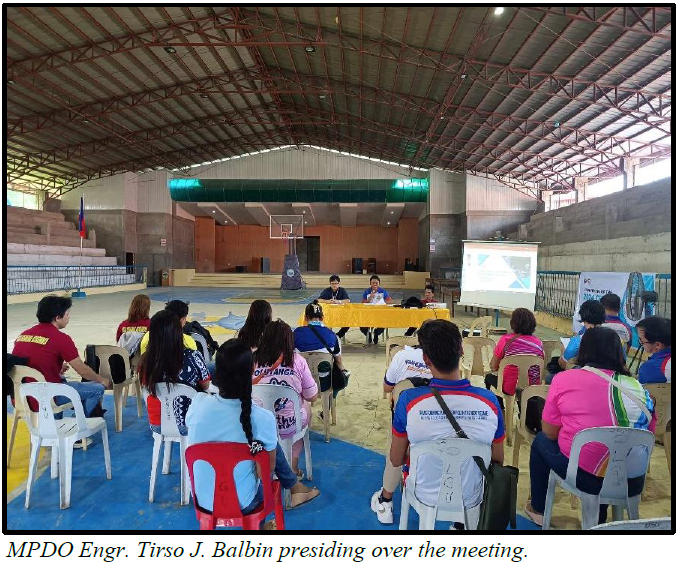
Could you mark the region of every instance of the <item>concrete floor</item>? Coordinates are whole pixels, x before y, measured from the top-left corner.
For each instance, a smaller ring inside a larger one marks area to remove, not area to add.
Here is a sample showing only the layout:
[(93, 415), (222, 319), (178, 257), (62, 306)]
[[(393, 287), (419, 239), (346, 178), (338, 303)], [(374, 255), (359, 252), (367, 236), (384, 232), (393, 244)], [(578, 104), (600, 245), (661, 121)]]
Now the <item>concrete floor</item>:
[[(382, 381), (385, 370), (385, 350), (383, 342), (376, 346), (366, 346), (363, 335), (356, 328), (347, 333), (347, 344), (343, 348), (344, 365), (352, 371), (351, 381), (345, 395), (338, 396), (338, 425), (331, 429), (332, 436), (383, 455), (391, 425), (388, 400), (382, 399)], [(146, 289), (152, 301), (152, 313), (162, 309), (166, 300), (177, 298), (190, 301), (190, 314), (199, 318), (218, 319), (232, 313), (239, 316), (246, 316), (251, 300), (264, 297), (272, 303), (275, 318), (282, 318), (294, 327), (305, 304), (319, 293), (316, 289), (284, 293), (274, 290), (163, 287)], [(82, 353), (87, 344), (113, 344), (117, 325), (126, 317), (128, 305), (136, 292), (120, 292), (115, 294), (97, 295), (74, 301), (70, 323), (66, 330)], [(659, 445), (652, 456), (652, 474), (648, 477), (645, 498), (641, 505), (641, 518), (669, 516), (671, 512), (671, 484), (663, 448)], [(21, 331), (35, 324), (35, 303), (8, 306), (6, 311), (7, 349), (11, 351), (14, 340)], [(579, 509), (572, 510), (569, 497), (562, 494), (557, 500), (553, 521), (554, 528), (579, 529)], [(521, 471), (517, 507), (521, 510), (528, 496), (528, 448), (521, 449), (520, 467)], [(560, 335), (553, 330), (539, 326), (535, 335), (544, 339), (556, 339)], [(464, 308), (456, 308), (456, 320), (462, 325), (468, 325), (476, 315), (464, 314)], [(219, 343), (233, 336), (233, 332), (219, 328), (212, 334)], [(370, 492), (380, 487), (381, 476), (381, 472), (371, 474)], [(395, 301), (418, 292), (405, 290), (393, 294)], [(323, 431), (319, 419), (314, 417), (311, 422), (312, 429), (318, 432)], [(349, 292), (353, 302), (357, 300), (360, 292)], [(508, 327), (508, 318), (502, 317), (499, 325)], [(511, 460), (511, 448), (505, 447), (506, 459)], [(402, 335), (404, 330), (392, 330), (389, 335)], [(482, 384), (481, 379), (474, 376), (475, 384)]]

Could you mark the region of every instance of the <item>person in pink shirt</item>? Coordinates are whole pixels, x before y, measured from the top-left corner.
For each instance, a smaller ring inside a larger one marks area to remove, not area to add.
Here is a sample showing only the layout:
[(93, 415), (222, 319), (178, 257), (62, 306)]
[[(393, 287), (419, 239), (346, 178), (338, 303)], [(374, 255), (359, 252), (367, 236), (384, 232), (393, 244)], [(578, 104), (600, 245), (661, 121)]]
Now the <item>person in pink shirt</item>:
[[(533, 335), (536, 327), (536, 321), (533, 313), (525, 308), (517, 308), (512, 313), (510, 324), (512, 333), (504, 335), (500, 338), (493, 352), (493, 356), (490, 362), (490, 368), (494, 371), (498, 371), (502, 358), (514, 355), (535, 355), (544, 358), (544, 351), (542, 341)], [(515, 395), (518, 379), (518, 367), (509, 365), (504, 368), (503, 379), (503, 392), (508, 395)], [(529, 385), (540, 384), (540, 367), (536, 365), (529, 368)], [(486, 388), (497, 387), (498, 379), (497, 375), (490, 374), (485, 377)]]
[[(531, 498), (524, 509), (530, 519), (541, 526), (544, 513), (549, 474), (552, 470), (565, 479), (573, 439), (577, 433), (587, 428), (611, 426), (640, 428), (654, 431), (656, 423), (653, 402), (650, 396), (626, 368), (618, 334), (610, 328), (595, 327), (587, 330), (582, 338), (577, 359), (578, 368), (563, 371), (555, 375), (549, 390), (542, 416), (542, 431), (537, 434), (531, 446), (530, 465)], [(608, 461), (608, 452), (602, 444), (588, 443), (581, 451), (578, 464), (577, 487), (586, 493), (597, 494), (601, 489)], [(641, 445), (630, 452), (627, 462), (629, 496), (637, 496), (643, 489), (648, 457)], [(624, 387), (625, 393), (591, 369), (597, 369)], [(600, 505), (599, 524), (606, 521), (607, 505)], [(642, 409), (629, 395), (636, 397), (647, 409)]]
[[(288, 324), (279, 319), (268, 324), (264, 330), (258, 348), (255, 353), (255, 369), (253, 375), (253, 384), (263, 384), (286, 385), (294, 389), (300, 396), (303, 402), (301, 407), (302, 427), (307, 426), (309, 422), (311, 413), (310, 403), (315, 401), (318, 396), (318, 389), (307, 363), (303, 357), (294, 351), (294, 343), (293, 332)], [(295, 421), (294, 408), (291, 403), (282, 402), (276, 409), (276, 416), (280, 438), (286, 438), (292, 436), (295, 430)], [(300, 473), (298, 465), (302, 444), (302, 439), (293, 444), (291, 468), (299, 477)]]

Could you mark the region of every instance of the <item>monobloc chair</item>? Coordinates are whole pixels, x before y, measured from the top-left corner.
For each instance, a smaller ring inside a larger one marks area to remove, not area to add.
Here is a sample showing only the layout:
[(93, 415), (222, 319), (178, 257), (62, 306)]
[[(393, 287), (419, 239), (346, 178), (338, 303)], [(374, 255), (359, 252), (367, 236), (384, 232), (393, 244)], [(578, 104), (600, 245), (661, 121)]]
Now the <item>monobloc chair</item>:
[(549, 385), (531, 385), (524, 389), (521, 396), (521, 412), (518, 425), (515, 431), (513, 451), (513, 466), (519, 468), (519, 460), (521, 444), (525, 441), (530, 446), (536, 435), (526, 427), (527, 404), (529, 399), (535, 397), (546, 399), (549, 389)]
[[(161, 406), (161, 434), (153, 432), (153, 450), (149, 492), (149, 502), (154, 502), (155, 486), (157, 475), (157, 468), (160, 457), (161, 445), (164, 445), (164, 453), (162, 474), (170, 474), (172, 442), (180, 443), (180, 482), (181, 504), (185, 505), (189, 503), (190, 490), (185, 459), (185, 454), (188, 444), (188, 437), (180, 434), (174, 412), (174, 403), (176, 398), (183, 397), (191, 399), (197, 394), (196, 390), (184, 384), (178, 384), (157, 383), (156, 388), (156, 396)], [(149, 395), (145, 395), (147, 403)]]
[(115, 427), (117, 432), (122, 432), (123, 415), (123, 408), (126, 403), (128, 387), (133, 386), (136, 392), (137, 413), (139, 418), (143, 415), (141, 387), (138, 375), (131, 370), (128, 350), (121, 347), (104, 345), (94, 345), (94, 353), (98, 360), (98, 374), (110, 378), (112, 383), (114, 401)]
[[(310, 370), (318, 388), (321, 398), (324, 417), (324, 423), (325, 441), (329, 443), (329, 431), (330, 423), (336, 426), (336, 400), (333, 396), (333, 392), (331, 380), (331, 373), (333, 361), (333, 357), (329, 353), (323, 352), (305, 352), (300, 354), (306, 360)], [(326, 371), (323, 371), (324, 382), (329, 384), (328, 390), (322, 390), (321, 382), (320, 378), (322, 374), (320, 368), (322, 363), (327, 363), (326, 367)]]
[[(408, 516), (411, 505), (419, 515), (419, 530), (434, 530), (436, 520), (464, 523), (466, 530), (476, 530), (480, 514), (480, 504), (472, 508), (465, 508), (462, 495), (461, 467), (464, 461), (474, 456), (479, 456), (487, 467), (490, 461), (491, 453), (491, 446), (468, 439), (456, 438), (448, 438), (439, 440), (422, 442), (411, 446), (410, 453), (410, 470), (403, 490), (399, 530), (408, 530)], [(426, 505), (417, 498), (415, 488), (419, 468), (421, 464), (420, 457), (424, 455), (438, 458), (442, 464), (442, 472), (437, 503), (434, 507)], [(469, 464), (476, 466), (475, 462), (470, 459)]]
[[(52, 447), (51, 478), (59, 477), (60, 495), (60, 508), (64, 509), (70, 507), (73, 447), (75, 442), (101, 432), (102, 436), (106, 474), (107, 479), (111, 480), (111, 465), (106, 422), (102, 417), (86, 418), (80, 397), (75, 389), (65, 384), (45, 382), (21, 384), (19, 391), (24, 405), (28, 406), (27, 398), (35, 399), (39, 404), (37, 418), (26, 418), (31, 436), (31, 450), (29, 464), (29, 473), (26, 490), (25, 508), (29, 508), (32, 487), (35, 476), (41, 446)], [(76, 417), (55, 419), (52, 407), (53, 399), (58, 396), (69, 398)]]
[[(581, 499), (581, 517), (582, 529), (589, 529), (598, 524), (599, 504), (608, 504), (613, 506), (613, 520), (622, 520), (623, 508), (627, 510), (629, 520), (639, 519), (639, 505), (640, 495), (628, 497), (627, 458), (634, 447), (641, 446), (645, 449), (636, 451), (636, 455), (646, 457), (639, 467), (647, 469), (654, 444), (654, 434), (647, 430), (612, 426), (585, 429), (576, 434), (572, 442), (566, 478), (562, 479), (554, 471), (550, 471), (542, 530), (549, 530), (556, 487), (557, 483), (568, 492)], [(592, 442), (605, 445), (609, 452), (609, 458), (601, 490), (598, 495), (584, 493), (576, 487), (576, 479), (580, 454), (583, 446)]]
[[(186, 457), (195, 511), (201, 530), (213, 530), (217, 527), (229, 527), (240, 526), (245, 530), (258, 530), (261, 523), (271, 512), (275, 512), (276, 530), (285, 530), (285, 525), (280, 482), (272, 480), (268, 452), (262, 451), (253, 457), (247, 444), (226, 442), (208, 442), (190, 445), (186, 451)], [(242, 461), (253, 461), (259, 466), (264, 498), (263, 503), (250, 514), (242, 515), (233, 474), (235, 466)], [(194, 475), (194, 464), (201, 460), (212, 467), (215, 476), (214, 483), (213, 508), (211, 512), (200, 506), (206, 502), (197, 500)]]
[(204, 360), (207, 365), (212, 359), (212, 357), (209, 351), (208, 345), (206, 339), (201, 334), (197, 333), (190, 333), (191, 337), (193, 338), (196, 343), (197, 347), (197, 351), (202, 355)]
[(473, 320), (469, 328), (469, 337), (473, 337), (476, 329), (480, 330), (480, 337), (488, 337), (488, 331), (490, 326), (493, 322), (493, 316), (483, 316), (477, 318)]
[(657, 418), (655, 436), (657, 442), (663, 443), (665, 433), (667, 424), (671, 419), (672, 397), (672, 383), (664, 383), (660, 384), (646, 384), (642, 386), (654, 400), (654, 410)]
[[(252, 386), (252, 396), (257, 399), (262, 403), (262, 407), (270, 411), (276, 416), (276, 405), (281, 400), (286, 400), (292, 402), (295, 416), (295, 432), (290, 438), (282, 438), (279, 431), (279, 442), (283, 450), (289, 465), (292, 465), (292, 449), (293, 445), (297, 440), (302, 439), (304, 444), (307, 479), (312, 480), (313, 474), (311, 453), (311, 449), (308, 426), (302, 427), (301, 399), (297, 391), (285, 385), (261, 384), (257, 384)], [(291, 500), (290, 493), (286, 490), (285, 496), (286, 500), (286, 507), (290, 508)]]
[(657, 531), (663, 531), (672, 530), (672, 517), (664, 517), (662, 518), (656, 518), (632, 520), (627, 520), (611, 522), (594, 526), (590, 530), (610, 530)]
[[(408, 346), (415, 347), (419, 345), (418, 338), (413, 336), (396, 336), (390, 338), (387, 340), (385, 349), (386, 353), (386, 365), (385, 370), (388, 369), (394, 356), (400, 351), (404, 349)], [(388, 397), (387, 392), (383, 392), (383, 399)]]
[(529, 385), (529, 381), (528, 372), (531, 366), (538, 366), (540, 371), (540, 381), (544, 376), (544, 358), (534, 355), (511, 355), (503, 358), (500, 362), (498, 373), (498, 382), (497, 389), (495, 393), (503, 398), (504, 406), (505, 424), (507, 443), (508, 446), (512, 446), (514, 421), (513, 423), (514, 407), (516, 398), (515, 395), (506, 395), (503, 391), (503, 379), (505, 367), (510, 366), (516, 366), (518, 370), (518, 375), (517, 388), (526, 389)]
[(565, 348), (563, 344), (560, 340), (542, 340), (545, 357), (548, 361), (554, 356), (560, 356), (564, 353)]
[[(27, 366), (15, 365), (10, 372), (9, 375), (13, 383), (14, 391), (14, 409), (12, 425), (7, 455), (7, 468), (10, 468), (11, 459), (19, 420), (31, 418), (37, 418), (37, 412), (32, 412), (23, 402), (19, 393), (20, 386), (25, 382), (46, 382), (44, 376), (37, 370)], [(52, 401), (52, 411), (56, 414), (72, 408), (71, 402), (65, 404), (57, 405)]]
[(483, 376), (491, 371), (489, 363), (496, 344), (493, 339), (486, 337), (467, 337), (463, 339), (463, 346), (472, 346), (474, 350), (473, 357), (473, 362), (469, 371), (465, 374), (465, 378), (471, 378), (472, 375), (478, 375)]

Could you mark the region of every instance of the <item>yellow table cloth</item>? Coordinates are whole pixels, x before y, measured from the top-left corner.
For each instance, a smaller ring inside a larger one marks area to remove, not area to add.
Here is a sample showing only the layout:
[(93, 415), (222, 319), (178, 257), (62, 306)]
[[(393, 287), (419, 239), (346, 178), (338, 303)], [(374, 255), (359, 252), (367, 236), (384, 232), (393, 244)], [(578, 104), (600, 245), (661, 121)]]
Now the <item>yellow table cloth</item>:
[[(349, 303), (340, 305), (328, 304), (322, 304), (325, 325), (329, 327), (366, 327), (389, 328), (400, 328), (419, 327), (426, 319), (439, 319), (450, 320), (450, 313), (448, 309), (432, 309), (428, 308), (412, 309), (381, 305), (353, 304)], [(298, 326), (306, 325), (303, 312), (298, 320)]]

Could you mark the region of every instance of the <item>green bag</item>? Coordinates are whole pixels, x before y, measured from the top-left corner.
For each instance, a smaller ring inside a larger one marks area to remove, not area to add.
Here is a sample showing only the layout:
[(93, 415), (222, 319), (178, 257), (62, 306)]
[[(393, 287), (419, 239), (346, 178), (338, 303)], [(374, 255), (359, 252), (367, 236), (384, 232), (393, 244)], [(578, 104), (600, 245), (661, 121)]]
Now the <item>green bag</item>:
[[(516, 507), (518, 480), (519, 471), (516, 467), (500, 465), (491, 461), (487, 469), (481, 457), (472, 457), (485, 478), (484, 493), (477, 530), (506, 530), (508, 525), (516, 530)], [(449, 408), (443, 400), (438, 389), (430, 386), (430, 390), (438, 402), (447, 418), (460, 438), (469, 439), (457, 422)]]

